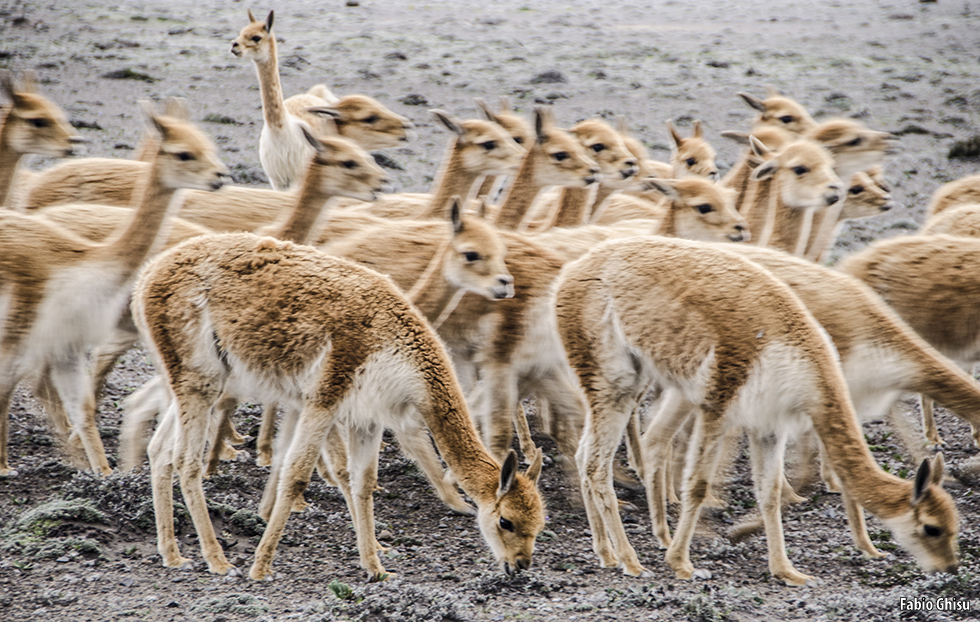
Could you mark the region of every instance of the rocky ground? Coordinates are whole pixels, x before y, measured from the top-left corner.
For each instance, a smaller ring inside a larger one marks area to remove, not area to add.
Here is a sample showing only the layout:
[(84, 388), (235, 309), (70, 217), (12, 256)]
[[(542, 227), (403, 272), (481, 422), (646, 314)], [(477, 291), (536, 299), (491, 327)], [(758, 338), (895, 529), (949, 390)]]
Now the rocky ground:
[[(266, 183), (255, 150), (262, 117), (254, 70), (228, 53), (230, 41), (246, 21), (246, 7), (262, 15), (274, 8), (286, 96), (323, 81), (338, 93), (367, 92), (420, 125), (418, 141), (387, 153), (398, 190), (424, 191), (432, 181), (446, 136), (429, 122), (427, 109), (439, 106), (463, 117), (475, 114), (472, 98), (508, 95), (520, 110), (550, 104), (565, 125), (593, 115), (626, 115), (633, 130), (663, 160), (669, 156), (663, 121), (703, 119), (725, 169), (733, 163), (738, 149), (717, 136), (724, 129), (747, 129), (753, 115), (734, 95), (739, 89), (762, 95), (770, 84), (804, 103), (818, 119), (842, 114), (902, 135), (901, 152), (886, 167), (901, 209), (849, 228), (837, 249), (838, 256), (885, 236), (906, 234), (918, 228), (928, 196), (942, 183), (977, 170), (977, 160), (948, 159), (952, 144), (980, 133), (980, 9), (967, 0), (934, 2), (838, 1), (768, 3), (731, 0), (603, 3), (592, 0), (363, 2), (350, 8), (341, 0), (297, 0), (264, 7), (237, 2), (71, 2), (0, 2), (0, 67), (38, 70), (44, 92), (64, 106), (96, 156), (131, 157), (141, 131), (136, 99), (185, 95), (240, 183)], [(800, 570), (819, 577), (818, 586), (790, 589), (770, 579), (761, 536), (734, 545), (725, 536), (755, 506), (745, 457), (739, 456), (728, 492), (729, 508), (707, 514), (691, 551), (695, 564), (714, 573), (711, 581), (679, 582), (666, 567), (652, 537), (642, 495), (623, 489), (620, 497), (639, 509), (623, 513), (628, 532), (652, 579), (633, 579), (596, 565), (584, 512), (556, 464), (545, 467), (542, 487), (549, 520), (530, 571), (509, 580), (495, 569), (472, 518), (451, 515), (391, 440), (381, 459), (381, 491), (376, 497), (379, 537), (392, 548), (384, 562), (397, 578), (370, 585), (358, 569), (353, 531), (340, 494), (316, 479), (307, 492), (310, 509), (290, 519), (269, 584), (209, 575), (202, 566), (192, 526), (181, 506), (177, 518), (183, 552), (199, 561), (190, 573), (163, 568), (155, 551), (152, 505), (146, 472), (95, 478), (63, 464), (37, 402), (23, 389), (12, 407), (10, 452), (20, 476), (0, 481), (0, 619), (7, 620), (601, 620), (911, 620), (971, 619), (980, 613), (980, 510), (973, 480), (948, 484), (962, 515), (960, 575), (924, 575), (874, 518), (868, 524), (877, 545), (893, 555), (875, 562), (862, 560), (850, 542), (839, 497), (812, 486), (808, 501), (784, 512), (788, 552)], [(246, 461), (231, 463), (205, 483), (214, 521), (233, 563), (246, 568), (262, 530), (255, 512), (267, 470)], [(114, 461), (123, 398), (153, 373), (142, 350), (133, 350), (119, 363), (100, 408), (102, 437)], [(886, 423), (867, 425), (868, 442), (883, 467), (905, 477), (914, 465)], [(947, 460), (959, 474), (974, 452), (966, 425), (941, 411), (940, 431), (949, 444)], [(977, 599), (974, 613), (900, 612), (902, 597)], [(239, 429), (255, 434), (259, 408), (246, 405), (239, 414)], [(917, 410), (910, 399), (896, 408)], [(555, 460), (553, 446), (540, 439)]]

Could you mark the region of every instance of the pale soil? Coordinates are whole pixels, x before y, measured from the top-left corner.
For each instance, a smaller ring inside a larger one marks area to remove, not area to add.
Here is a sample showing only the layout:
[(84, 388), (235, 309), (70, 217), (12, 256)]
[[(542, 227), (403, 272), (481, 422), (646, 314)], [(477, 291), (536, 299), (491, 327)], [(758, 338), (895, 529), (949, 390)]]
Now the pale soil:
[[(678, 582), (665, 565), (651, 535), (642, 494), (620, 490), (621, 497), (642, 509), (624, 514), (633, 544), (654, 579), (632, 579), (596, 564), (583, 511), (557, 465), (545, 468), (542, 485), (550, 520), (531, 571), (509, 580), (494, 569), (473, 519), (449, 514), (414, 468), (391, 446), (382, 457), (381, 492), (375, 497), (380, 528), (389, 530), (394, 552), (383, 561), (398, 577), (386, 584), (367, 584), (357, 566), (353, 532), (340, 495), (315, 478), (307, 494), (311, 509), (290, 519), (270, 584), (215, 577), (205, 572), (188, 519), (178, 519), (183, 551), (199, 562), (192, 573), (165, 569), (156, 554), (147, 474), (116, 475), (101, 481), (63, 465), (37, 403), (22, 389), (12, 409), (11, 461), (21, 474), (0, 484), (0, 620), (562, 620), (811, 620), (966, 619), (970, 614), (900, 613), (901, 597), (980, 597), (980, 509), (970, 484), (949, 485), (962, 513), (961, 575), (924, 576), (903, 550), (882, 561), (864, 562), (851, 544), (839, 498), (812, 486), (808, 503), (787, 509), (783, 519), (790, 556), (801, 570), (819, 577), (818, 587), (790, 589), (770, 579), (761, 535), (733, 545), (724, 536), (754, 505), (745, 459), (738, 460), (729, 491), (730, 510), (707, 514), (691, 558), (715, 576), (707, 582)], [(559, 121), (568, 124), (589, 116), (626, 114), (634, 131), (664, 160), (668, 144), (662, 121), (702, 119), (726, 169), (734, 161), (738, 148), (717, 137), (722, 129), (746, 129), (753, 115), (734, 94), (741, 89), (761, 96), (769, 83), (804, 103), (817, 117), (855, 115), (874, 128), (902, 132), (901, 151), (886, 167), (901, 209), (851, 228), (836, 251), (844, 254), (878, 237), (906, 234), (918, 226), (928, 197), (940, 183), (977, 171), (977, 162), (946, 159), (951, 142), (977, 133), (980, 122), (980, 9), (967, 2), (655, 2), (538, 1), (366, 2), (348, 9), (341, 0), (299, 0), (274, 6), (286, 96), (323, 81), (338, 93), (367, 92), (419, 124), (419, 140), (387, 154), (405, 169), (392, 171), (398, 190), (424, 191), (435, 171), (446, 135), (430, 122), (426, 109), (440, 107), (465, 117), (476, 113), (471, 98), (507, 95), (525, 112), (536, 102), (553, 104)], [(246, 20), (244, 2), (64, 1), (57, 3), (0, 4), (0, 67), (38, 70), (44, 91), (65, 107), (73, 121), (101, 128), (83, 130), (91, 155), (130, 157), (141, 132), (135, 100), (177, 94), (188, 97), (198, 120), (217, 114), (233, 123), (203, 123), (241, 183), (265, 181), (255, 150), (262, 117), (253, 67), (229, 54), (230, 41)], [(267, 470), (241, 461), (206, 483), (216, 525), (224, 533), (232, 562), (247, 568), (260, 526), (250, 522)], [(100, 409), (103, 438), (114, 462), (120, 416), (119, 401), (152, 373), (141, 350), (133, 350), (117, 368)], [(865, 428), (878, 460), (896, 473), (913, 465), (884, 422)], [(947, 459), (955, 469), (975, 454), (965, 424), (941, 411), (940, 431), (949, 444)], [(30, 509), (67, 497), (62, 517), (17, 523)], [(105, 79), (102, 74), (128, 68), (158, 81)], [(255, 434), (258, 408), (243, 408), (239, 429)], [(353, 587), (354, 597), (342, 602), (326, 586), (335, 580)], [(882, 548), (891, 547), (879, 521), (869, 526)], [(565, 82), (542, 82), (534, 77), (556, 70)], [(102, 514), (77, 508), (87, 498)], [(897, 408), (918, 411), (910, 399)], [(268, 7), (250, 7), (263, 17)]]

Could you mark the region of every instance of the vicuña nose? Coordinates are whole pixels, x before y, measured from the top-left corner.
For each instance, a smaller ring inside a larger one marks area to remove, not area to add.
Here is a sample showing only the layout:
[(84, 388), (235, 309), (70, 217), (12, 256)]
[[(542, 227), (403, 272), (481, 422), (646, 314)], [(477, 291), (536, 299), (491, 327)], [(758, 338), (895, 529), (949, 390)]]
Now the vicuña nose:
[(509, 285), (513, 283), (513, 277), (509, 275), (503, 275), (498, 277), (498, 282), (502, 285)]
[(529, 559), (521, 557), (518, 557), (515, 561), (517, 566), (522, 570), (526, 570), (530, 567), (531, 563)]

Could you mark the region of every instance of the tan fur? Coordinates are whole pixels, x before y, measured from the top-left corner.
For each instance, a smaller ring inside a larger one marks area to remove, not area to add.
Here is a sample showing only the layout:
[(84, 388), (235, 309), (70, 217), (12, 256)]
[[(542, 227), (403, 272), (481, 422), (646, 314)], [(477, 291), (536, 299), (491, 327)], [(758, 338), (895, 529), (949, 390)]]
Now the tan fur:
[(3, 211), (0, 228), (4, 251), (0, 256), (0, 294), (8, 298), (0, 349), (0, 474), (10, 474), (6, 450), (8, 411), (11, 395), (18, 381), (31, 374), (48, 369), (52, 383), (82, 441), (90, 467), (100, 474), (110, 471), (94, 421), (94, 399), (85, 374), (86, 352), (109, 336), (140, 265), (156, 247), (174, 195), (179, 188), (219, 189), (228, 170), (217, 160), (215, 147), (199, 130), (181, 120), (157, 115), (148, 104), (144, 104), (153, 126), (163, 137), (137, 210), (133, 210), (128, 224), (102, 244), (93, 244), (37, 216)]
[(844, 187), (833, 168), (833, 161), (828, 152), (815, 142), (803, 139), (790, 143), (773, 153), (753, 137), (751, 141), (756, 155), (766, 160), (750, 174), (750, 183), (756, 187), (745, 192), (745, 197), (752, 197), (753, 202), (740, 210), (746, 218), (750, 229), (756, 236), (756, 244), (782, 249), (799, 256), (803, 255), (809, 238), (813, 213), (832, 205), (844, 198)]
[[(683, 507), (673, 543), (667, 532), (662, 506), (663, 478), (647, 470), (645, 475), (657, 537), (669, 547), (665, 559), (681, 579), (696, 574), (687, 551), (707, 488), (707, 472), (726, 427), (746, 426), (769, 549), (770, 573), (790, 585), (802, 585), (812, 578), (795, 570), (786, 554), (780, 521), (780, 491), (784, 443), (788, 435), (812, 426), (829, 449), (833, 468), (843, 481), (847, 508), (864, 506), (881, 518), (902, 545), (911, 550), (926, 570), (955, 571), (958, 517), (951, 497), (940, 488), (943, 463), (925, 464), (917, 486), (882, 472), (866, 447), (833, 353), (820, 328), (786, 286), (754, 264), (734, 254), (692, 242), (652, 237), (609, 243), (565, 268), (557, 286), (556, 303), (559, 327), (570, 362), (578, 374), (591, 408), (578, 456), (594, 548), (603, 566), (621, 566), (628, 575), (647, 575), (629, 543), (619, 517), (609, 477), (613, 456), (630, 416), (644, 393), (656, 383), (664, 388), (663, 404), (644, 434), (644, 463), (661, 465), (668, 443), (691, 411), (698, 413), (694, 444), (683, 495)], [(941, 529), (938, 537), (923, 536), (923, 524)], [(858, 521), (858, 515), (849, 511), (849, 520)]]
[(825, 121), (805, 132), (804, 136), (821, 144), (829, 151), (834, 159), (836, 172), (843, 179), (849, 179), (855, 174), (881, 164), (885, 156), (895, 151), (894, 142), (899, 138), (891, 133), (871, 130), (855, 120), (844, 118), (838, 118)]
[[(524, 117), (514, 112), (509, 99), (505, 96), (500, 96), (500, 109), (495, 112), (489, 107), (485, 101), (479, 98), (475, 100), (478, 107), (487, 120), (498, 124), (507, 132), (518, 145), (526, 149), (534, 138), (534, 130)], [(480, 198), (485, 197), (490, 201), (494, 201), (504, 184), (506, 178), (499, 176), (491, 176), (487, 175), (476, 194)]]
[[(166, 566), (183, 566), (190, 562), (180, 555), (173, 532), (171, 476), (175, 467), (210, 570), (223, 575), (232, 571), (215, 536), (208, 514), (200, 480), (209, 410), (226, 384), (244, 383), (269, 397), (302, 405), (303, 410), (288, 451), (270, 521), (257, 550), (250, 577), (260, 580), (269, 574), (275, 549), (293, 505), (306, 487), (327, 432), (335, 423), (343, 426), (349, 445), (354, 506), (350, 508), (357, 533), (361, 565), (372, 578), (386, 578), (377, 554), (371, 496), (377, 479), (377, 456), (383, 427), (427, 426), (464, 490), (478, 502), (480, 527), (500, 567), (507, 572), (530, 566), (535, 537), (544, 527), (543, 508), (534, 484), (540, 472), (540, 453), (525, 476), (516, 473), (516, 456), (508, 456), (503, 468), (481, 446), (445, 351), (425, 321), (386, 278), (347, 262), (291, 243), (239, 234), (195, 238), (159, 257), (144, 272), (134, 298), (134, 311), (145, 339), (152, 347), (178, 400), (159, 426), (150, 447), (159, 550)], [(501, 517), (510, 521), (509, 528), (501, 527)]]
[[(0, 90), (12, 103), (0, 113), (0, 206), (9, 206), (8, 195), (13, 185), (18, 163), (23, 155), (34, 154), (57, 157), (64, 157), (72, 154), (74, 145), (82, 140), (69, 123), (65, 113), (54, 103), (37, 93), (35, 75), (30, 72), (23, 74), (20, 87), (16, 85), (12, 73), (3, 69), (0, 73)], [(25, 184), (32, 183), (34, 175), (27, 175), (32, 179), (22, 178), (18, 183), (20, 193), (24, 193)]]
[(736, 189), (735, 206), (740, 211), (755, 200), (754, 192), (758, 189), (749, 184), (749, 178), (752, 172), (762, 161), (753, 151), (751, 147), (749, 137), (754, 135), (768, 150), (776, 151), (788, 143), (796, 139), (796, 135), (775, 127), (767, 126), (758, 126), (751, 132), (723, 131), (722, 136), (746, 146), (739, 159), (720, 182), (724, 186)]
[(945, 234), (957, 236), (980, 238), (980, 203), (963, 203), (943, 210), (933, 216), (928, 220), (920, 231), (921, 235), (930, 235)]
[(872, 217), (890, 210), (895, 207), (895, 203), (881, 175), (880, 166), (867, 172), (858, 172), (851, 177), (846, 196), (835, 218), (832, 209), (819, 210), (814, 215), (806, 252), (804, 257), (812, 261), (825, 262), (844, 221)]
[(748, 105), (759, 112), (754, 124), (753, 131), (762, 126), (770, 126), (796, 134), (803, 134), (817, 125), (806, 109), (792, 99), (782, 96), (770, 86), (767, 98), (763, 100), (744, 92), (737, 93)]
[(704, 138), (701, 120), (695, 120), (692, 124), (692, 137), (682, 137), (671, 121), (665, 122), (674, 144), (670, 162), (673, 168), (673, 177), (679, 179), (688, 176), (697, 176), (714, 180), (718, 179), (719, 172), (715, 163), (716, 151)]
[(926, 217), (927, 221), (937, 214), (949, 208), (962, 204), (980, 202), (980, 175), (973, 175), (958, 179), (940, 186), (932, 196), (926, 211)]

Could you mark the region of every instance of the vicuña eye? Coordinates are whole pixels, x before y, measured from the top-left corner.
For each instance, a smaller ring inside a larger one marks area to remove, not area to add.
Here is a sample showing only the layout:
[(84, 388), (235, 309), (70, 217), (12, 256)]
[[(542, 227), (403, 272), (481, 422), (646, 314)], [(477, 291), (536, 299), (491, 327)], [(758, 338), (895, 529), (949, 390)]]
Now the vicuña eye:
[(515, 142), (520, 145), (524, 143), (524, 138), (520, 136), (515, 136), (513, 137), (512, 137)]
[(502, 517), (500, 517), (499, 524), (500, 528), (509, 531), (514, 532), (514, 526), (512, 522)]
[(591, 146), (591, 149), (596, 153), (600, 152), (606, 149), (605, 145), (601, 143), (596, 143)]
[(860, 145), (863, 141), (863, 137), (859, 136), (846, 143), (847, 146), (856, 146)]
[(48, 128), (51, 124), (48, 119), (38, 118), (30, 119), (30, 124), (34, 127), (39, 129)]
[(342, 163), (343, 167), (349, 169), (353, 169), (357, 167), (358, 166), (357, 162), (356, 162), (352, 160), (347, 160)]
[(193, 153), (186, 152), (180, 152), (174, 155), (181, 161), (191, 161), (196, 159)]
[(794, 121), (794, 117), (790, 115), (785, 115), (779, 118), (779, 120), (785, 124), (788, 124)]
[(849, 188), (848, 192), (853, 195), (859, 194), (860, 193), (864, 191), (865, 189), (864, 187), (860, 185), (856, 185)]
[(569, 158), (569, 154), (566, 152), (557, 152), (552, 155), (552, 156), (556, 161), (561, 162)]
[(378, 115), (374, 114), (376, 115), (371, 115), (363, 119), (363, 122), (367, 124), (372, 124), (376, 123), (379, 119)]
[(713, 207), (709, 204), (702, 204), (695, 207), (695, 208), (701, 215), (709, 213), (713, 211)]
[(690, 167), (694, 166), (697, 162), (698, 161), (694, 158), (689, 158), (685, 160), (686, 166)]
[(933, 537), (938, 537), (942, 535), (942, 529), (936, 526), (930, 525), (926, 524), (928, 525), (924, 525), (924, 531), (926, 536)]
[(488, 141), (481, 143), (482, 147), (488, 152), (494, 150), (496, 147), (496, 141)]
[(262, 38), (261, 36), (257, 35), (254, 36), (250, 38), (254, 43), (258, 43), (261, 42)]
[(480, 258), (479, 253), (472, 251), (468, 251), (463, 253), (463, 255), (466, 261), (471, 263), (479, 260)]
[(796, 166), (791, 169), (797, 176), (801, 176), (809, 172), (809, 168), (805, 166)]

